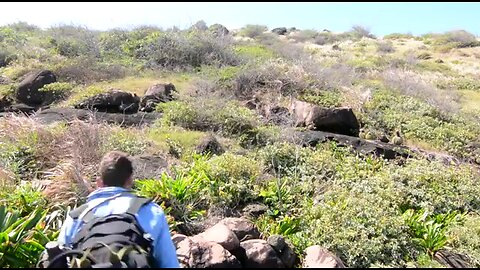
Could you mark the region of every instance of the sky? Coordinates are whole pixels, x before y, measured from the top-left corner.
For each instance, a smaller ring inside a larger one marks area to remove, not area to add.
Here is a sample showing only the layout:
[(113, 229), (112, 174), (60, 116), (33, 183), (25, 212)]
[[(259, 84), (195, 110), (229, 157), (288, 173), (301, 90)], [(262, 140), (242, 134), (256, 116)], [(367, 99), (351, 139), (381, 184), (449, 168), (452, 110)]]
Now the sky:
[(57, 25), (66, 24), (80, 25), (93, 30), (106, 30), (114, 28), (124, 28), (129, 29), (141, 25), (154, 25), (164, 28), (177, 27), (185, 29), (201, 19), (209, 25), (219, 23), (230, 29), (237, 29), (249, 24), (258, 24), (265, 25), (270, 29), (277, 27), (295, 27), (301, 29), (329, 30), (335, 32), (349, 31), (355, 25), (360, 25), (370, 30), (374, 35), (381, 36), (395, 32), (419, 35), (431, 32), (443, 32), (453, 30), (464, 30), (480, 36), (480, 3), (460, 2), (363, 2), (241, 2), (205, 2), (199, 3), (185, 2), (57, 2), (1, 2), (0, 7), (0, 26), (20, 21), (46, 28)]

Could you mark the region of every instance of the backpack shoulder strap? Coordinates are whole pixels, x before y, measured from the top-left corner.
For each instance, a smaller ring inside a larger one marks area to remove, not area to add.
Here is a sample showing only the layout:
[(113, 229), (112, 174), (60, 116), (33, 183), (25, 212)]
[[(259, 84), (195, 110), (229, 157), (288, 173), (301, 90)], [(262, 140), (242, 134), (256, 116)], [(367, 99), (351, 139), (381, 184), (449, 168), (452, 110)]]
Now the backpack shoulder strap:
[(144, 197), (139, 196), (135, 196), (132, 201), (131, 204), (127, 210), (126, 213), (133, 215), (134, 215), (138, 212), (141, 207), (151, 202), (152, 200), (152, 199)]
[(132, 194), (130, 193), (132, 192), (128, 191), (126, 192), (122, 192), (114, 195), (103, 200), (97, 204), (89, 207), (89, 205), (87, 202), (76, 209), (72, 210), (69, 214), (71, 218), (76, 219), (81, 218), (84, 223), (86, 223), (93, 219), (94, 215), (92, 210), (96, 208), (98, 206), (106, 202), (114, 199), (120, 197), (125, 194)]
[(70, 210), (69, 216), (73, 219), (77, 219), (81, 214), (83, 212), (88, 208), (88, 204), (86, 203), (82, 205), (75, 209), (71, 211)]

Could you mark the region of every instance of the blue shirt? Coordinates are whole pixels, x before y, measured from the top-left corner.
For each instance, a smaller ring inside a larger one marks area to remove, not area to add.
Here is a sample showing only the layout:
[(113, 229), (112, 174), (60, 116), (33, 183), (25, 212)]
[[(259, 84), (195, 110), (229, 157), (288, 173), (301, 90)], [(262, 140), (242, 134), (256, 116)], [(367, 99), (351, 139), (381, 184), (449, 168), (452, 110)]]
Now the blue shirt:
[[(153, 240), (153, 249), (152, 251), (156, 268), (180, 268), (176, 253), (176, 250), (171, 238), (168, 224), (164, 213), (160, 206), (153, 202), (143, 205), (136, 215), (139, 224), (146, 233), (150, 234)], [(94, 216), (105, 216), (111, 214), (119, 214), (127, 211), (134, 194), (126, 194), (112, 200), (106, 201), (104, 200), (121, 192), (128, 192), (128, 189), (120, 187), (105, 187), (96, 190), (87, 197), (88, 208), (94, 207)], [(59, 233), (58, 242), (67, 246), (70, 245), (74, 236), (80, 229), (82, 222), (78, 219), (74, 220), (68, 215)]]

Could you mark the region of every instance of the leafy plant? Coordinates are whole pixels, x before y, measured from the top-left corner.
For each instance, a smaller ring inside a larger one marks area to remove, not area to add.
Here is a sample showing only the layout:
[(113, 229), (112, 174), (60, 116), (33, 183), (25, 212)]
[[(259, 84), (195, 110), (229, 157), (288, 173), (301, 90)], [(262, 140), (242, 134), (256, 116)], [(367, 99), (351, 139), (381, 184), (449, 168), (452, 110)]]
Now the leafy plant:
[(6, 206), (2, 205), (0, 208), (0, 267), (5, 268), (23, 268), (32, 267), (37, 262), (41, 252), (44, 250), (44, 245), (58, 236), (59, 231), (55, 232), (49, 231), (44, 222), (47, 211), (40, 207), (37, 208), (28, 215), (23, 217), (17, 212), (11, 212), (7, 211)]
[(256, 226), (258, 226), (259, 230), (268, 236), (278, 234), (278, 235), (289, 236), (295, 234), (301, 230), (301, 220), (302, 219), (286, 215), (281, 217), (273, 218), (270, 216), (263, 216), (259, 218), (256, 222)]
[(204, 196), (205, 190), (205, 183), (209, 182), (207, 177), (203, 172), (195, 173), (191, 172), (188, 174), (184, 173), (176, 174), (173, 178), (164, 172), (159, 179), (151, 179), (137, 180), (136, 184), (136, 188), (141, 195), (154, 198), (154, 200), (160, 203), (164, 203), (165, 207), (170, 208), (169, 212), (176, 220), (180, 220), (183, 222), (189, 222), (200, 217), (204, 214), (204, 210), (208, 202), (206, 200)]
[(409, 208), (403, 215), (408, 226), (410, 227), (411, 233), (417, 243), (433, 258), (436, 252), (445, 247), (449, 241), (446, 234), (450, 227), (461, 220), (463, 216), (456, 211), (445, 214), (439, 214), (433, 215), (426, 210), (422, 209), (418, 211)]

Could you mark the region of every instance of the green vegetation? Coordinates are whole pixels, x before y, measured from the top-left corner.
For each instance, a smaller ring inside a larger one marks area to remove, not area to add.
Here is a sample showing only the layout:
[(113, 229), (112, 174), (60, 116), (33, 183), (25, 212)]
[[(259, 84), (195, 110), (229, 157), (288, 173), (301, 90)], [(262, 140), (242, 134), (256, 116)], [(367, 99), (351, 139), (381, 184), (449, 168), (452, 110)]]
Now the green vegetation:
[[(39, 69), (50, 69), (57, 77), (57, 82), (43, 86), (40, 91), (54, 94), (53, 106), (70, 107), (86, 98), (116, 88), (142, 96), (152, 84), (172, 82), (178, 91), (173, 101), (158, 104), (156, 111), (162, 115), (153, 125), (133, 128), (77, 121), (55, 125), (45, 125), (19, 115), (0, 117), (0, 267), (33, 267), (46, 242), (55, 238), (67, 211), (86, 198), (79, 180), (94, 181), (99, 160), (106, 151), (121, 150), (133, 156), (161, 154), (166, 157), (168, 169), (150, 179), (138, 179), (134, 188), (138, 193), (152, 198), (165, 209), (171, 230), (187, 234), (220, 210), (240, 210), (250, 202), (266, 204), (268, 211), (253, 220), (265, 238), (274, 234), (281, 234), (294, 245), (295, 252), (302, 258), (308, 246), (318, 244), (337, 254), (348, 267), (441, 267), (434, 257), (439, 250), (448, 249), (469, 256), (472, 266), (480, 267), (479, 169), (470, 162), (480, 157), (479, 88), (476, 65), (463, 69), (472, 62), (468, 56), (443, 56), (443, 52), (455, 48), (472, 54), (478, 43), (471, 33), (458, 31), (414, 37), (410, 34), (393, 33), (379, 40), (366, 29), (357, 25), (344, 34), (310, 29), (297, 30), (289, 29), (287, 36), (280, 36), (259, 25), (250, 25), (222, 36), (200, 23), (193, 28), (164, 30), (154, 27), (138, 27), (132, 30), (92, 31), (82, 27), (62, 25), (44, 30), (24, 23), (0, 26), (0, 96), (14, 97), (15, 89), (28, 72)], [(271, 113), (287, 123), (290, 118), (268, 110), (288, 111), (290, 96), (325, 107), (351, 106), (363, 127), (391, 137), (398, 128), (404, 138), (404, 146), (449, 155), (461, 164), (448, 164), (418, 156), (405, 159), (388, 160), (357, 152), (333, 142), (320, 143), (315, 147), (305, 147), (280, 140), (290, 136), (289, 128), (270, 121)], [(207, 134), (214, 134), (226, 151), (220, 155), (197, 154), (195, 148)]]

